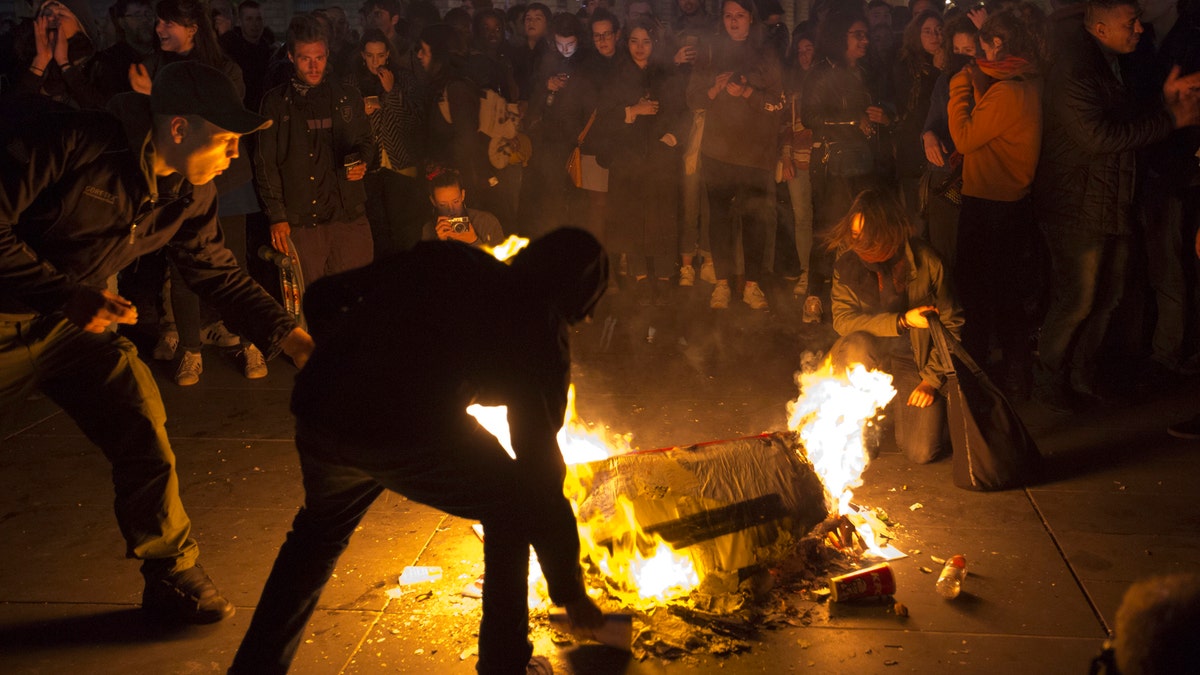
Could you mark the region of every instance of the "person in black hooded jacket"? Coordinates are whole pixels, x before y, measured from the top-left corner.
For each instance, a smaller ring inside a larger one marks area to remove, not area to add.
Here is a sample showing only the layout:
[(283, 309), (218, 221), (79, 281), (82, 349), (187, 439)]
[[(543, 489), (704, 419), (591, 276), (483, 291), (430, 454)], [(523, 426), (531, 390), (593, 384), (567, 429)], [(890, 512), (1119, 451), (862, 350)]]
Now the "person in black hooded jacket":
[[(306, 498), (272, 571), (230, 673), (286, 673), (323, 588), (369, 506), (386, 488), (459, 517), (482, 521), (484, 532), (485, 583), (477, 669), (481, 673), (524, 673), (533, 653), (527, 638), (528, 546), (535, 547), (552, 598), (578, 626), (595, 628), (603, 618), (584, 590), (575, 517), (562, 489), (566, 468), (555, 437), (563, 423), (570, 375), (569, 326), (589, 316), (607, 286), (607, 257), (596, 238), (583, 230), (562, 227), (537, 240), (506, 265), (481, 250), (452, 241), (419, 243), (412, 249), (309, 287), (305, 310), (319, 344), (292, 394)], [(507, 405), (514, 458), (465, 411), (472, 404)]]

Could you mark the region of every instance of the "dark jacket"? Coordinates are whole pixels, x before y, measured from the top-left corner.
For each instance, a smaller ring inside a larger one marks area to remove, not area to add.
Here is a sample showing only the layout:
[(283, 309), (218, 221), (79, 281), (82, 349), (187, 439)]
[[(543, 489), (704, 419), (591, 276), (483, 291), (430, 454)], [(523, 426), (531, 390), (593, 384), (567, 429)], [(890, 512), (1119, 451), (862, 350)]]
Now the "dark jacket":
[(157, 178), (148, 168), (153, 166), (148, 97), (128, 93), (113, 100), (125, 125), (104, 112), (81, 112), (50, 116), (7, 139), (0, 157), (0, 313), (58, 313), (78, 287), (105, 288), (107, 280), (142, 255), (164, 248), (191, 289), (220, 312), (232, 331), (246, 335), (268, 355), (277, 354), (281, 340), (297, 325), (239, 266), (226, 246), (217, 222), (216, 191), (212, 184), (193, 186), (177, 174)]
[[(274, 125), (258, 133), (254, 164), (260, 195), (271, 223), (287, 221), (292, 227), (308, 227), (320, 224), (313, 207), (317, 200), (308, 115), (293, 100), (299, 95), (290, 81), (267, 91), (260, 113), (275, 121)], [(366, 197), (363, 182), (346, 180), (342, 160), (346, 155), (357, 154), (368, 163), (374, 156), (374, 148), (362, 97), (357, 90), (328, 78), (316, 87), (327, 87), (332, 103), (327, 118), (321, 119), (321, 124), (328, 122), (332, 130), (332, 170), (336, 176), (337, 202), (334, 207), (335, 217), (350, 218), (364, 213)]]
[[(898, 313), (881, 309), (878, 276), (866, 266), (858, 255), (850, 251), (840, 251), (836, 260), (831, 294), (833, 324), (836, 331), (844, 336), (857, 331), (863, 331), (878, 337), (898, 337)], [(940, 321), (957, 337), (963, 324), (962, 310), (953, 294), (950, 278), (938, 254), (926, 242), (912, 237), (905, 247), (904, 254), (909, 271), (905, 291), (906, 309), (926, 305), (938, 307)], [(933, 348), (929, 329), (910, 329), (908, 333), (915, 362), (923, 381), (938, 389), (954, 366), (942, 363), (938, 354)]]
[[(866, 72), (860, 65), (852, 68), (825, 59), (815, 63), (806, 81), (801, 110), (802, 123), (813, 131), (814, 141), (827, 144), (840, 142), (860, 144), (868, 140), (858, 124), (866, 117), (866, 109), (879, 100), (877, 89), (869, 80)], [(878, 154), (878, 145), (874, 140), (877, 136), (870, 139), (872, 149)]]
[(1044, 114), (1043, 142), (1034, 185), (1034, 196), (1042, 226), (1051, 231), (1065, 229), (1112, 235), (1131, 233), (1136, 157), (1137, 150), (1166, 137), (1173, 128), (1172, 118), (1159, 101), (1140, 101), (1114, 73), (1098, 42), (1081, 27), (1074, 33), (1072, 45), (1063, 44), (1046, 80), (1043, 98)]

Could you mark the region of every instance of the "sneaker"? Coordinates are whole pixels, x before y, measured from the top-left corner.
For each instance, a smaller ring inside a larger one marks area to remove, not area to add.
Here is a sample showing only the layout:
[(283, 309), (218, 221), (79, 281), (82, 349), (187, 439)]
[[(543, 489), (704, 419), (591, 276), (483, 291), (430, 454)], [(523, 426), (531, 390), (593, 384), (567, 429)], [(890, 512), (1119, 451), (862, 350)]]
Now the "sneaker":
[(696, 274), (695, 268), (690, 264), (681, 267), (678, 285), (682, 287), (690, 287), (694, 286)]
[(152, 355), (154, 360), (169, 361), (174, 359), (179, 343), (179, 334), (175, 331), (165, 331), (160, 334)]
[(264, 357), (260, 350), (253, 345), (247, 345), (241, 352), (244, 376), (248, 379), (260, 379), (266, 377), (268, 372)]
[(185, 351), (181, 359), (174, 380), (180, 386), (191, 386), (197, 384), (203, 371), (202, 357), (200, 352)]
[(223, 321), (217, 321), (205, 327), (201, 330), (201, 342), (205, 345), (215, 345), (221, 347), (232, 347), (240, 344), (240, 338), (232, 333), (224, 326)]
[(717, 278), (715, 272), (715, 268), (712, 262), (711, 258), (705, 258), (701, 266), (699, 275), (702, 281), (715, 285), (717, 282)]
[(763, 310), (768, 309), (768, 303), (766, 298), (758, 283), (751, 281), (746, 281), (743, 294), (743, 300), (751, 309), (758, 310)]
[(185, 623), (204, 624), (214, 623), (233, 616), (236, 611), (234, 605), (224, 598), (209, 577), (200, 565), (159, 578), (147, 578), (142, 601), (143, 608), (162, 617)]
[(823, 315), (823, 306), (821, 300), (818, 296), (809, 295), (804, 302), (802, 319), (804, 323), (821, 323)]
[(1189, 419), (1169, 426), (1167, 430), (1168, 434), (1176, 438), (1187, 440), (1200, 440), (1200, 414)]
[(793, 295), (797, 297), (803, 297), (808, 295), (808, 271), (802, 271), (799, 276), (793, 289)]
[(728, 309), (731, 298), (731, 291), (727, 281), (716, 282), (710, 300), (710, 307), (714, 309)]
[(553, 675), (554, 670), (549, 660), (543, 656), (532, 656), (527, 666), (526, 675)]

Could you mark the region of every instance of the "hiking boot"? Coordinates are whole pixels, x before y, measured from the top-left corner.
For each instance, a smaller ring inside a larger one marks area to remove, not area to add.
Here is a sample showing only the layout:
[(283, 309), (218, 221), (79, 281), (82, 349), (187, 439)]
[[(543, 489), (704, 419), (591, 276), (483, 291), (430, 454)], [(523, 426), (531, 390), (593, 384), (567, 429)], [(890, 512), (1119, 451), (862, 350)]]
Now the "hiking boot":
[(188, 569), (170, 574), (163, 577), (147, 578), (142, 599), (143, 608), (164, 618), (184, 623), (203, 624), (214, 623), (235, 615), (235, 607), (223, 596), (200, 566), (196, 565)]
[(678, 285), (682, 287), (690, 287), (694, 286), (696, 275), (695, 268), (689, 264), (681, 267)]
[(717, 284), (717, 279), (714, 266), (711, 258), (705, 258), (700, 268), (699, 275), (702, 281), (711, 284)]
[(240, 354), (243, 365), (243, 370), (244, 376), (248, 379), (260, 379), (266, 377), (268, 372), (264, 357), (260, 350), (253, 345), (247, 345)]
[(1169, 426), (1166, 432), (1173, 437), (1186, 440), (1200, 440), (1200, 414), (1189, 419)]
[(217, 321), (205, 327), (201, 330), (201, 343), (205, 345), (215, 345), (219, 347), (232, 347), (240, 344), (240, 338), (232, 333), (224, 326), (223, 321)]
[(177, 385), (182, 386), (191, 386), (198, 383), (203, 369), (201, 352), (184, 351), (174, 378)]
[(743, 300), (751, 309), (758, 310), (763, 310), (768, 309), (768, 303), (763, 292), (757, 282), (746, 281), (743, 294)]
[(821, 300), (818, 296), (809, 295), (804, 303), (802, 317), (803, 323), (821, 323), (823, 314), (823, 306)]
[(714, 309), (728, 309), (731, 298), (731, 291), (727, 281), (719, 281), (714, 287), (710, 300), (710, 307)]
[(797, 297), (803, 297), (808, 295), (808, 271), (802, 271), (799, 276), (793, 289), (793, 295)]
[(174, 359), (179, 343), (179, 336), (177, 331), (165, 331), (160, 334), (152, 354), (154, 360), (169, 361)]

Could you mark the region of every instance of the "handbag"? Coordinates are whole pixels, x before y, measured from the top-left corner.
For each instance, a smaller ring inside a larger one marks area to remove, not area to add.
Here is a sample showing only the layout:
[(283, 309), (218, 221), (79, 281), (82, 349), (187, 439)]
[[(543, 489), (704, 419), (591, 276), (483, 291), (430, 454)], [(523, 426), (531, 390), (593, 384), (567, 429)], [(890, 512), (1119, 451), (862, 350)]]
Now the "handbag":
[(1034, 440), (1008, 400), (936, 316), (931, 314), (928, 318), (934, 346), (944, 363), (952, 367), (943, 390), (946, 394), (948, 423), (953, 454), (953, 479), (956, 486), (967, 490), (990, 491), (1021, 487), (1035, 477), (1041, 460), (1041, 455)]
[(846, 140), (826, 141), (824, 161), (828, 175), (842, 177), (853, 177), (866, 175), (874, 171), (875, 163), (874, 154), (868, 140), (864, 138), (860, 140)]
[(583, 167), (581, 146), (585, 140), (596, 117), (596, 110), (593, 110), (588, 121), (578, 137), (577, 144), (570, 154), (566, 165), (566, 169), (573, 185), (578, 188), (583, 187)]

